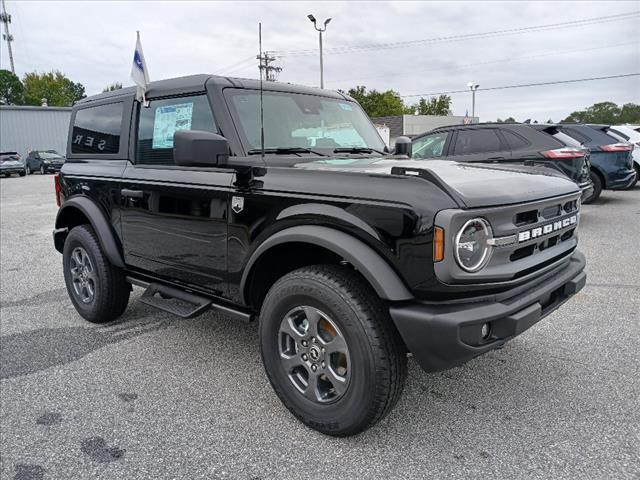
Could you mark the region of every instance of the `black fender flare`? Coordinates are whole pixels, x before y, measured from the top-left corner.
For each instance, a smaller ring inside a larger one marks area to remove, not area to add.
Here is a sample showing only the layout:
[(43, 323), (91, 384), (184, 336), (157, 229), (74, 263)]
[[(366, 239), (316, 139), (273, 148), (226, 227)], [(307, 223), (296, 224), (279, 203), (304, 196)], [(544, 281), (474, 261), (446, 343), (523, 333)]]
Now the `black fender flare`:
[(341, 257), (355, 267), (371, 285), (379, 296), (385, 300), (396, 301), (411, 300), (413, 296), (403, 281), (387, 261), (373, 249), (360, 240), (344, 232), (328, 227), (312, 225), (302, 225), (284, 229), (274, 234), (261, 243), (251, 255), (243, 271), (240, 287), (244, 303), (247, 304), (246, 286), (254, 265), (259, 258), (274, 246), (290, 242), (307, 243), (319, 246), (328, 249)]
[(111, 226), (101, 208), (92, 200), (84, 196), (77, 196), (65, 200), (56, 217), (54, 239), (66, 226), (63, 221), (64, 212), (71, 208), (75, 208), (81, 212), (86, 216), (98, 238), (101, 246), (110, 263), (120, 268), (124, 268), (125, 266), (119, 242)]

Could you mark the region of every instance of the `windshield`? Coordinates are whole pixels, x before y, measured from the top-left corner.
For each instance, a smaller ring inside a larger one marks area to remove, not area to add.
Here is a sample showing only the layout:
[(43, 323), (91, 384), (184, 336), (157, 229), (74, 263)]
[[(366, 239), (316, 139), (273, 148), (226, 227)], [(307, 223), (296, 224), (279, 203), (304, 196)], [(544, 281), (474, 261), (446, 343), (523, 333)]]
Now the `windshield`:
[(56, 153), (44, 152), (40, 152), (39, 154), (42, 159), (52, 160), (57, 159), (61, 159), (64, 158), (60, 155)]
[[(263, 95), (264, 127), (264, 149), (312, 148), (332, 153), (335, 148), (362, 148), (382, 151), (386, 146), (364, 111), (355, 103), (343, 100), (311, 95), (265, 91)], [(249, 151), (260, 149), (260, 91), (239, 89), (226, 89), (225, 93), (235, 121), (240, 130), (240, 134)]]

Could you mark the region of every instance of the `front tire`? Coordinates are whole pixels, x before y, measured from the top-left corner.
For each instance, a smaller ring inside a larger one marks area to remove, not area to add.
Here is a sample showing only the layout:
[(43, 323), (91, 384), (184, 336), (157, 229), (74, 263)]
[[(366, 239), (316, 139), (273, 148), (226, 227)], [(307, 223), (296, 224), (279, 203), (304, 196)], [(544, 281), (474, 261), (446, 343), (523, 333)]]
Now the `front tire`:
[(27, 164), (26, 169), (25, 167), (26, 173), (27, 175), (31, 175), (32, 173), (31, 167)]
[(63, 251), (63, 267), (65, 282), (69, 296), (75, 308), (82, 317), (93, 323), (103, 323), (111, 321), (119, 317), (125, 310), (127, 306), (131, 289), (121, 270), (111, 264), (104, 254), (97, 238), (92, 228), (87, 225), (82, 225), (73, 228), (66, 238)]
[(44, 165), (41, 165), (40, 167), (40, 171), (41, 175), (45, 175), (46, 173), (46, 171)]
[(367, 429), (385, 417), (395, 405), (400, 397), (406, 376), (407, 362), (405, 347), (388, 314), (388, 308), (359, 274), (344, 267), (326, 265), (301, 268), (279, 279), (268, 292), (261, 310), (259, 331), (262, 357), (268, 377), (276, 393), (284, 404), (297, 418), (308, 426), (325, 434), (336, 436), (354, 435)]

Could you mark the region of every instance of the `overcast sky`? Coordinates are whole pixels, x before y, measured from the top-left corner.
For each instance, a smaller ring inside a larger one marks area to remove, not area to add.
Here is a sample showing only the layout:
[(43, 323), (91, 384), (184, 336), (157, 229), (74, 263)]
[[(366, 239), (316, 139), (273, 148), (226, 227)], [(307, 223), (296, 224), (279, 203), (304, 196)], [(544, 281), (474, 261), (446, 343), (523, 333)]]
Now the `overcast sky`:
[[(480, 88), (640, 72), (640, 16), (583, 26), (566, 26), (540, 31), (465, 40), (432, 42), (400, 48), (370, 49), (347, 53), (329, 52), (343, 47), (427, 39), (553, 24), (640, 11), (640, 1), (554, 2), (311, 2), (188, 2), (184, 1), (40, 2), (6, 0), (7, 11), (12, 15), (13, 48), (17, 73), (57, 69), (86, 86), (87, 94), (98, 93), (108, 84), (118, 80), (128, 85), (136, 31), (140, 29), (144, 52), (152, 80), (197, 73), (218, 73), (257, 78), (258, 22), (263, 23), (263, 49), (271, 51), (312, 50), (312, 54), (280, 56), (281, 81), (311, 85), (319, 85), (318, 37), (306, 15), (312, 13), (320, 20), (332, 17), (325, 36), (325, 88), (338, 89), (361, 85), (381, 90), (393, 89), (405, 95), (465, 89), (470, 80), (480, 83)], [(484, 122), (513, 115), (516, 119), (559, 120), (571, 112), (601, 101), (640, 103), (640, 77), (551, 86), (478, 92), (475, 111)], [(453, 114), (471, 113), (471, 94), (453, 94)], [(9, 69), (6, 42), (2, 43), (0, 65)]]

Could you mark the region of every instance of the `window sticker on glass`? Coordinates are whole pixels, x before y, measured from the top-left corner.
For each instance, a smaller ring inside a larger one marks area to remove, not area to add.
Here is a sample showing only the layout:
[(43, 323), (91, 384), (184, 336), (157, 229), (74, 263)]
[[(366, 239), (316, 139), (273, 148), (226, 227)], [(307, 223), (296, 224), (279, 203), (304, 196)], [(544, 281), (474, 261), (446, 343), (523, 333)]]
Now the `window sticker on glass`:
[(157, 107), (155, 114), (152, 147), (154, 149), (160, 149), (173, 148), (173, 136), (176, 131), (183, 130), (190, 130), (193, 116), (193, 102)]
[(353, 107), (349, 104), (341, 103), (339, 104), (341, 109), (347, 111), (352, 111), (353, 109)]

